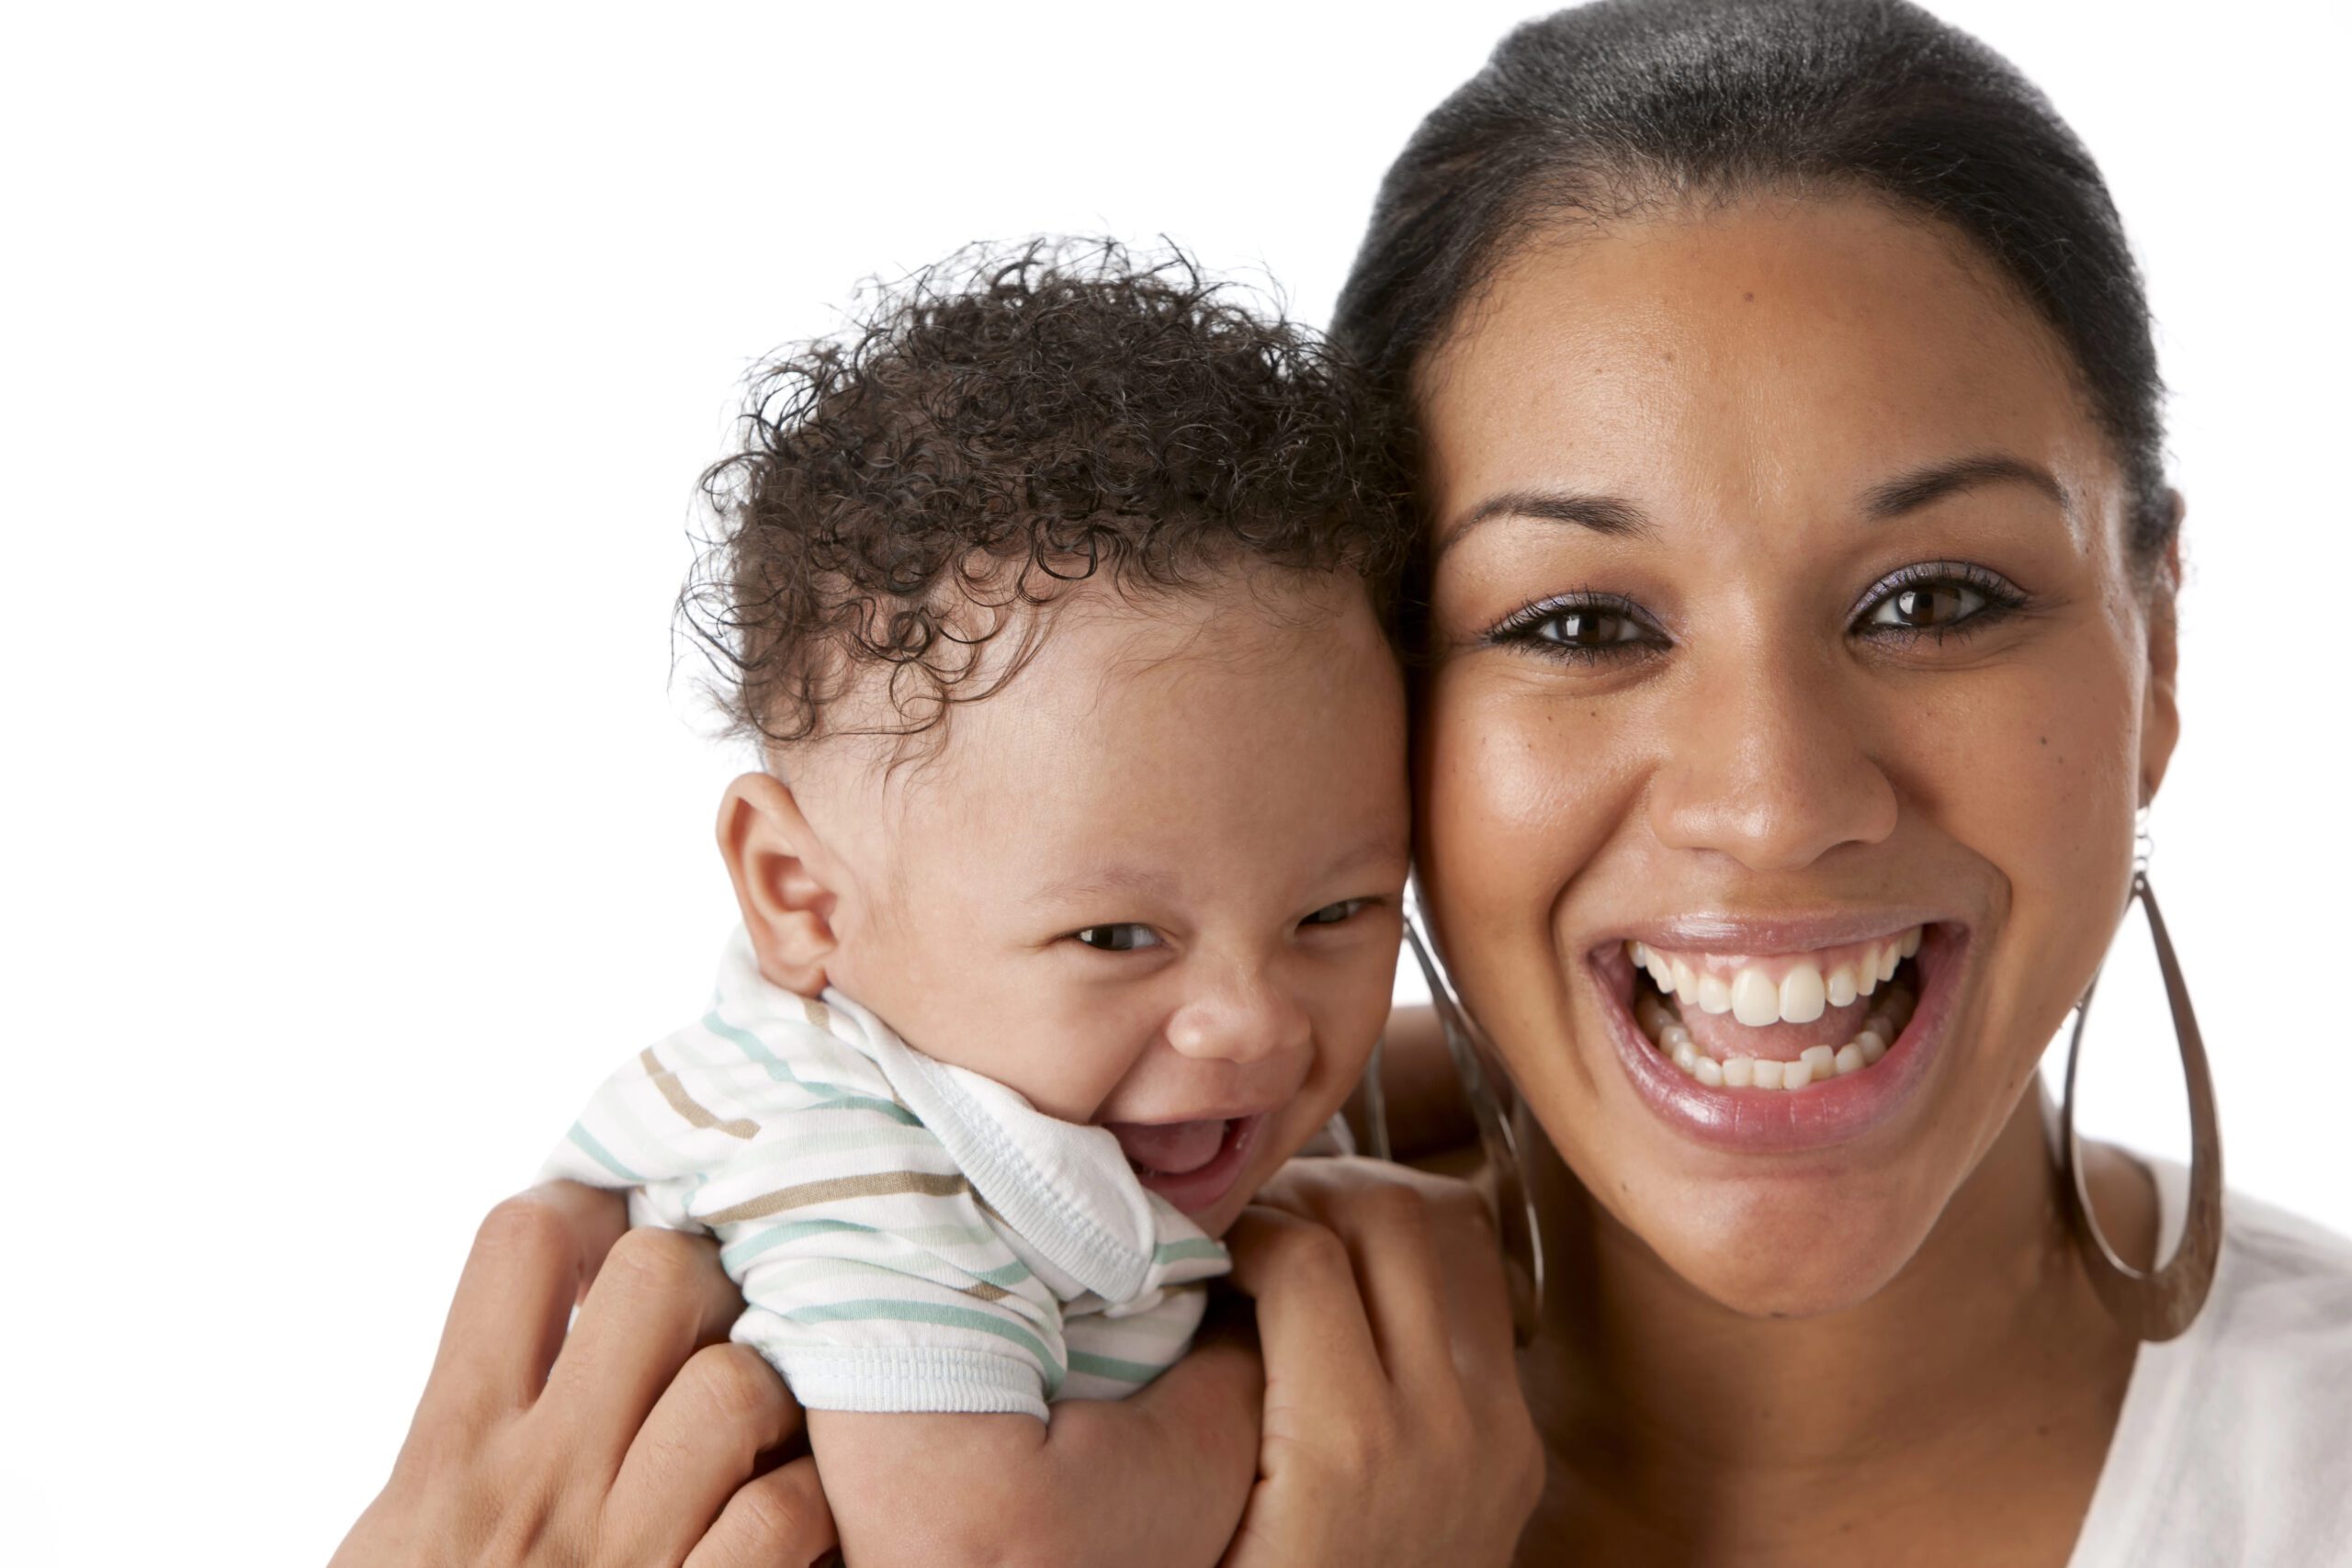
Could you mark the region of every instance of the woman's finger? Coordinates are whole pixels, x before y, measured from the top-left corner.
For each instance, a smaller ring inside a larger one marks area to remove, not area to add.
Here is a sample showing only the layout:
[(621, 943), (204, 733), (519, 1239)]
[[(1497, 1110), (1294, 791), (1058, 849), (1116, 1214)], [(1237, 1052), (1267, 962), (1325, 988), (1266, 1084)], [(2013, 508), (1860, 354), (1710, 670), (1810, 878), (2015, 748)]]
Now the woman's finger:
[(1428, 1196), (1408, 1184), (1385, 1177), (1353, 1192), (1318, 1204), (1314, 1216), (1335, 1233), (1345, 1247), (1359, 1280), (1366, 1314), (1383, 1367), (1409, 1401), (1416, 1403), (1458, 1387), (1459, 1377), (1446, 1350), (1455, 1331), (1447, 1315), (1448, 1287), (1439, 1267)]
[(568, 1183), (551, 1183), (503, 1201), (489, 1213), (476, 1234), (411, 1432), (479, 1428), (496, 1415), (526, 1407), (537, 1397), (562, 1343), (571, 1309), (627, 1224), (626, 1204), (618, 1195)]
[(1509, 1292), (1494, 1228), (1483, 1200), (1462, 1180), (1364, 1160), (1294, 1161), (1261, 1195), (1330, 1230), (1345, 1244), (1363, 1286), (1366, 1313), (1388, 1375), (1416, 1402), (1450, 1388), (1479, 1388), (1495, 1378), (1516, 1382), (1515, 1350), (1510, 1330)]
[(1436, 1199), (1430, 1232), (1438, 1275), (1445, 1289), (1443, 1314), (1454, 1331), (1452, 1342), (1464, 1388), (1499, 1396), (1515, 1407), (1521, 1404), (1510, 1290), (1501, 1244), (1483, 1200), (1456, 1183), (1454, 1191)]
[(1449, 1334), (1414, 1341), (1429, 1348), (1450, 1347), (1462, 1385), (1468, 1389), (1502, 1388), (1517, 1399), (1517, 1354), (1505, 1260), (1487, 1200), (1469, 1181), (1408, 1169), (1393, 1178), (1418, 1195), (1421, 1213), (1413, 1233), (1425, 1250), (1422, 1266), (1437, 1288), (1430, 1299)]
[(1386, 1383), (1347, 1247), (1332, 1230), (1283, 1211), (1253, 1205), (1247, 1207), (1225, 1238), (1233, 1260), (1230, 1284), (1254, 1300), (1268, 1384), (1268, 1416), (1278, 1407), (1316, 1409), (1327, 1419), (1347, 1419), (1343, 1411), (1376, 1398)]
[(719, 1340), (742, 1309), (741, 1295), (718, 1265), (716, 1245), (707, 1238), (647, 1226), (631, 1230), (613, 1246), (582, 1303), (529, 1419), (563, 1434), (577, 1469), (610, 1482), (655, 1403), (695, 1351)]
[(674, 1562), (709, 1528), (734, 1493), (754, 1475), (760, 1455), (785, 1443), (802, 1430), (801, 1410), (778, 1375), (757, 1351), (742, 1344), (723, 1343), (695, 1352), (662, 1393), (631, 1444), (609, 1495), (605, 1513), (604, 1538), (628, 1543), (627, 1562)]
[(685, 1557), (684, 1568), (807, 1568), (829, 1557), (838, 1547), (838, 1536), (812, 1460), (804, 1457), (746, 1483), (734, 1493), (707, 1533)]

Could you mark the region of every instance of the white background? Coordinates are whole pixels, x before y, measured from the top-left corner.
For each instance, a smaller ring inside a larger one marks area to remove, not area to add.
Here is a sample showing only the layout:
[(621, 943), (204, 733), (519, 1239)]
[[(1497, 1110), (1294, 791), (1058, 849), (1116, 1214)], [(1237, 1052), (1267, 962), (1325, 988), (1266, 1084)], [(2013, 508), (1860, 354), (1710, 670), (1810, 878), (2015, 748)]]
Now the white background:
[[(1271, 270), (1309, 321), (1326, 318), (1385, 163), (1528, 3), (1368, 6), (1034, 4), (425, 11), (413, 6), (24, 8), (0, 39), (6, 243), (0, 616), (8, 741), (0, 825), (5, 1147), (13, 1178), (0, 1509), (16, 1561), (323, 1561), (390, 1461), (475, 1219), (527, 1174), (600, 1073), (695, 1005), (732, 913), (707, 829), (721, 784), (745, 760), (704, 739), (668, 638), (695, 472), (722, 449), (736, 379), (759, 352), (833, 325), (857, 278), (911, 268), (970, 239), (1056, 229), (1180, 239), (1218, 268)], [(2352, 1229), (2335, 992), (2346, 855), (2341, 778), (2346, 582), (2341, 82), (2346, 33), (2334, 6), (1950, 0), (1942, 6), (2038, 78), (2102, 159), (2144, 259), (2158, 315), (2194, 568), (2186, 601), (2185, 743), (2156, 816), (2156, 878), (2205, 1011), (2236, 1185)], [(2176, 1066), (2135, 934), (2094, 1028), (2086, 1126), (2184, 1153)]]

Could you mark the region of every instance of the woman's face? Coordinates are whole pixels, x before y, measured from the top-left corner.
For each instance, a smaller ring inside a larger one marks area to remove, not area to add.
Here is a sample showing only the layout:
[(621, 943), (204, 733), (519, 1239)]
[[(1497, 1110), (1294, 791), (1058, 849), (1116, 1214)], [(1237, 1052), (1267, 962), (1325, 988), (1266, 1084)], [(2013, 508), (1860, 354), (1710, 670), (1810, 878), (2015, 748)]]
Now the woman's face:
[(2169, 631), (2126, 554), (2122, 477), (2052, 333), (1954, 234), (1860, 198), (1765, 201), (1605, 227), (1521, 253), (1423, 369), (1436, 658), (1416, 739), (1422, 878), (1451, 969), (1555, 1144), (1596, 1200), (1693, 1285), (1744, 1313), (1806, 1314), (1858, 1302), (1902, 1269), (2018, 1104), (2043, 1047), (2093, 976), (2127, 895), (2134, 810), (2155, 788), (2175, 737)]

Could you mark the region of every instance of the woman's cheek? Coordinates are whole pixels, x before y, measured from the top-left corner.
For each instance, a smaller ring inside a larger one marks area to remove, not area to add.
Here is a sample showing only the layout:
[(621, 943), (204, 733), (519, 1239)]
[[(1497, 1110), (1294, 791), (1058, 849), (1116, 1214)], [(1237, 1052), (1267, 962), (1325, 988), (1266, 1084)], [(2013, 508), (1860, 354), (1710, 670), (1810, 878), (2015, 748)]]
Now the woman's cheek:
[(2139, 687), (2125, 656), (2106, 638), (2080, 634), (2056, 640), (2032, 659), (1978, 674), (1918, 705), (1904, 752), (1908, 794), (1933, 830), (1988, 863), (1998, 881), (2004, 913), (1993, 936), (1990, 1036), (2034, 1057), (2095, 973), (2126, 890), (2137, 786)]
[(2034, 753), (2043, 757), (2039, 789), (2018, 792), (2016, 830), (2020, 845), (2018, 874), (2020, 926), (2044, 954), (2033, 970), (2042, 994), (2026, 1033), (2045, 1041), (2088, 987), (2107, 949), (2128, 892), (2138, 793), (2140, 687), (2130, 668), (2111, 660), (2103, 663), (2089, 660), (2056, 677), (2042, 699), (2053, 718), (2048, 731), (2036, 733)]
[(1602, 712), (1555, 692), (1540, 692), (1507, 676), (1467, 669), (1440, 674), (1430, 693), (1419, 739), (1417, 868), (1449, 956), (1477, 1016), (1500, 1036), (1529, 1021), (1554, 1032), (1566, 1007), (1569, 955), (1560, 953), (1553, 938), (1554, 917), (1568, 886), (1601, 849), (1631, 807), (1626, 790), (1617, 784)]

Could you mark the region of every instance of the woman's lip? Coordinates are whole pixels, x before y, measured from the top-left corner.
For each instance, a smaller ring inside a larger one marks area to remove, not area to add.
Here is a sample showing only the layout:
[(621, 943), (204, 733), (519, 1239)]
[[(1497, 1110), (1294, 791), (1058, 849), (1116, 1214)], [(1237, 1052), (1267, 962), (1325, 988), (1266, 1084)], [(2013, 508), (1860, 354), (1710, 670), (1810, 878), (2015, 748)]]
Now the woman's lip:
[(1237, 1118), (1226, 1118), (1231, 1123), (1222, 1146), (1209, 1161), (1191, 1172), (1166, 1173), (1137, 1169), (1135, 1174), (1145, 1188), (1190, 1215), (1213, 1207), (1229, 1193), (1246, 1168), (1266, 1118), (1265, 1112), (1256, 1112)]
[(1717, 913), (1685, 913), (1611, 932), (1591, 949), (1596, 954), (1634, 940), (1669, 952), (1698, 950), (1758, 957), (1787, 955), (1883, 938), (1917, 927), (1966, 930), (1968, 926), (1947, 910), (1882, 908), (1737, 916)]
[(1858, 1137), (1894, 1117), (1916, 1095), (1938, 1058), (1967, 969), (1971, 943), (1963, 928), (1930, 924), (1922, 943), (1918, 967), (1923, 985), (1912, 1021), (1876, 1065), (1793, 1091), (1707, 1087), (1680, 1071), (1644, 1035), (1625, 1003), (1633, 976), (1621, 944), (1596, 953), (1592, 964), (1611, 1043), (1636, 1094), (1661, 1121), (1684, 1136), (1716, 1148), (1743, 1153), (1785, 1152), (1826, 1146)]

